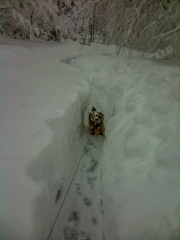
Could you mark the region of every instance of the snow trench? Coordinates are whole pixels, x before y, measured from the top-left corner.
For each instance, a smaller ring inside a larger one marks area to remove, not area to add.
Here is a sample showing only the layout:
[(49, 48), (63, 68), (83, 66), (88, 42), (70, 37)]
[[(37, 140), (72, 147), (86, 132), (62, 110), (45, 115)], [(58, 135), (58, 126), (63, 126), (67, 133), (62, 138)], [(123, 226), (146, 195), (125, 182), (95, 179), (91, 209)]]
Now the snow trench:
[[(52, 240), (61, 239), (77, 239), (81, 240), (86, 239), (92, 240), (95, 239), (104, 240), (103, 225), (103, 201), (101, 191), (102, 169), (102, 152), (105, 138), (101, 136), (90, 136), (87, 130), (88, 122), (88, 115), (94, 105), (98, 111), (102, 111), (100, 100), (105, 100), (105, 96), (99, 96), (99, 86), (97, 86), (98, 81), (94, 83), (90, 75), (81, 68), (78, 67), (78, 61), (83, 62), (81, 58), (83, 56), (78, 56), (73, 58), (67, 58), (62, 60), (63, 62), (68, 64), (72, 67), (82, 71), (86, 75), (89, 80), (90, 90), (84, 111), (83, 122), (84, 129), (83, 136), (79, 141), (81, 142), (84, 138), (86, 143), (82, 153), (82, 156), (80, 160), (80, 164), (77, 170), (77, 174), (70, 176), (74, 178), (67, 195), (66, 194), (65, 200), (51, 232), (48, 239)], [(102, 78), (106, 77), (107, 72), (106, 71)], [(86, 62), (89, 68), (91, 63)], [(92, 67), (94, 67), (94, 62), (92, 62)], [(76, 152), (76, 148), (72, 150)], [(66, 171), (70, 171), (67, 167)], [(92, 68), (92, 74), (94, 71)], [(77, 155), (74, 152), (73, 155)]]
[[(114, 58), (110, 55), (104, 54), (93, 55), (89, 54), (76, 57), (72, 59), (63, 59), (63, 62), (68, 64), (73, 68), (78, 69), (86, 75), (89, 80), (90, 90), (83, 98), (77, 98), (67, 111), (63, 119), (54, 119), (47, 121), (48, 126), (52, 129), (53, 135), (51, 143), (39, 157), (36, 162), (29, 170), (29, 175), (36, 181), (42, 182), (42, 193), (35, 203), (35, 212), (39, 220), (36, 231), (44, 240), (49, 235), (63, 200), (66, 190), (71, 181), (74, 171), (78, 165), (77, 159), (81, 159), (89, 137), (85, 130), (88, 123), (88, 115), (93, 105), (105, 115), (106, 139), (100, 140), (91, 139), (93, 145), (100, 146), (101, 160), (102, 169), (98, 170), (101, 175), (100, 192), (101, 201), (102, 235), (99, 239), (109, 240), (113, 239), (136, 240), (144, 239), (149, 240), (153, 239), (164, 240), (178, 239), (178, 234), (180, 226), (178, 215), (179, 207), (178, 186), (179, 154), (179, 99), (180, 93), (178, 88), (180, 72), (175, 68), (164, 69), (149, 61), (138, 61), (134, 59)], [(82, 232), (81, 236), (77, 236), (77, 232), (66, 227), (60, 234), (66, 239), (96, 239), (91, 238), (92, 233), (86, 234)], [(43, 175), (39, 178), (39, 171), (36, 175), (34, 170), (43, 167), (41, 160), (46, 158), (50, 170), (46, 176), (42, 170)], [(57, 234), (50, 236), (50, 240), (57, 240)], [(81, 161), (85, 164), (88, 157), (84, 157)], [(76, 224), (75, 220), (68, 224)], [(51, 163), (49, 160), (53, 157)]]
[[(99, 162), (104, 140), (104, 138), (100, 137), (90, 139), (89, 133), (87, 132), (88, 114), (94, 104), (97, 108), (97, 110), (102, 111), (106, 114), (107, 108), (102, 109), (101, 106), (104, 106), (101, 101), (105, 99), (104, 95), (97, 97), (99, 94), (99, 85), (96, 87), (96, 83), (101, 84), (97, 81), (94, 85), (91, 77), (87, 72), (80, 71), (89, 79), (89, 92), (82, 92), (82, 95), (77, 95), (72, 104), (66, 109), (61, 118), (54, 118), (46, 121), (47, 126), (51, 129), (52, 135), (50, 143), (46, 147), (33, 162), (28, 169), (28, 174), (32, 180), (41, 185), (41, 192), (33, 203), (33, 214), (35, 221), (35, 226), (33, 236), (37, 239), (50, 239), (54, 240), (58, 238), (57, 234), (63, 238), (63, 231), (73, 231), (65, 227), (59, 232), (57, 227), (59, 211), (66, 200), (68, 190), (82, 156), (84, 156), (82, 160), (83, 164), (87, 166), (87, 172), (84, 178), (89, 178), (87, 185), (91, 187), (97, 177), (100, 183), (102, 175), (101, 172), (101, 164), (95, 165)], [(101, 192), (97, 190), (97, 195), (92, 198), (98, 197), (97, 204), (94, 208), (97, 209), (98, 215), (93, 209), (93, 215), (90, 217), (92, 210), (88, 213), (92, 226), (96, 228), (94, 235), (99, 237), (97, 239), (103, 239), (103, 232), (101, 224), (103, 215)], [(63, 64), (68, 64), (70, 69), (78, 69), (75, 63), (82, 57), (78, 55), (77, 57), (62, 59)], [(88, 233), (80, 233), (79, 239), (80, 239), (86, 236), (91, 236), (92, 232), (88, 229), (88, 225), (82, 226), (81, 222), (82, 229)], [(106, 81), (108, 72), (103, 73), (102, 65), (98, 66), (101, 70), (100, 77), (103, 81), (103, 85), (105, 79)], [(97, 168), (98, 176), (93, 175), (94, 168)], [(85, 186), (84, 192), (86, 192), (84, 200), (88, 194)], [(91, 159), (95, 159), (95, 163), (91, 164)], [(66, 211), (69, 212), (69, 210), (66, 206)], [(108, 61), (106, 57), (102, 57)], [(92, 150), (97, 147), (97, 150)], [(100, 222), (97, 225), (96, 221)]]

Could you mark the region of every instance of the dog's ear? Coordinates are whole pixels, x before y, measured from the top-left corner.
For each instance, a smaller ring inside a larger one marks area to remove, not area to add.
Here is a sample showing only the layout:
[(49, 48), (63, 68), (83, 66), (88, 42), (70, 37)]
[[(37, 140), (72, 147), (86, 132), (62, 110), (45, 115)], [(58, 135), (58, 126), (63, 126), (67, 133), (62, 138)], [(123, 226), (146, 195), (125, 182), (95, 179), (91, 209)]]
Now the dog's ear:
[(94, 107), (92, 107), (92, 111), (96, 111), (96, 108)]

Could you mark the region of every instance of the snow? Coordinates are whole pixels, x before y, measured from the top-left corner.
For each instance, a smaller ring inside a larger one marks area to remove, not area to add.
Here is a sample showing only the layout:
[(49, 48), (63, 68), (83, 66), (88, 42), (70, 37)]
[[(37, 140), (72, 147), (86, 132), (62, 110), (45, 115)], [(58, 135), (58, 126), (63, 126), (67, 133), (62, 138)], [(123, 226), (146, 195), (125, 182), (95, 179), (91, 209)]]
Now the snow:
[[(2, 239), (42, 239), (47, 237), (51, 223), (52, 210), (57, 191), (62, 180), (68, 157), (69, 148), (79, 137), (82, 131), (82, 126), (81, 122), (83, 110), (89, 90), (89, 85), (84, 75), (79, 71), (59, 61), (61, 57), (61, 52), (66, 53), (62, 56), (68, 56), (68, 45), (57, 53), (59, 46), (54, 49), (54, 45), (45, 44), (43, 51), (48, 51), (41, 53), (42, 49), (38, 49), (38, 43), (34, 47), (33, 43), (26, 43), (27, 47), (15, 46), (2, 44), (3, 67), (2, 76), (2, 161), (1, 167), (2, 175)], [(49, 53), (53, 54), (51, 60), (44, 58)], [(28, 64), (32, 64), (30, 68)]]
[[(90, 207), (87, 216), (83, 215), (80, 226), (87, 232), (90, 239), (99, 239), (148, 240), (153, 239), (166, 240), (179, 238), (180, 224), (179, 214), (180, 204), (179, 176), (180, 160), (180, 116), (179, 112), (180, 92), (180, 68), (178, 63), (168, 64), (150, 54), (146, 57), (139, 57), (137, 52), (133, 51), (133, 56), (129, 58), (125, 55), (115, 56), (115, 47), (96, 44), (89, 46), (79, 45), (75, 42), (67, 41), (61, 44), (16, 40), (2, 38), (1, 42), (2, 60), (2, 81), (1, 85), (2, 101), (2, 161), (1, 165), (2, 185), (2, 239), (17, 240), (47, 239), (63, 200), (58, 194), (63, 190), (64, 197), (80, 158), (82, 157), (82, 163), (89, 168), (88, 159), (93, 158), (100, 162), (95, 175), (91, 174), (84, 177), (92, 178), (87, 183), (83, 180), (84, 184), (92, 187), (98, 177), (99, 182), (95, 188), (96, 195), (100, 194), (103, 216), (99, 216), (100, 222), (96, 229), (93, 233), (86, 223), (91, 213)], [(101, 146), (98, 150), (86, 155), (83, 150), (90, 138), (86, 130), (88, 122), (88, 114), (93, 105), (105, 115), (106, 139), (97, 136), (91, 139), (92, 144)], [(78, 232), (66, 226), (64, 214), (70, 211), (68, 204), (74, 196), (71, 191), (62, 214), (54, 228), (51, 239), (63, 238), (63, 231), (67, 232), (68, 237), (72, 231)], [(85, 186), (82, 191), (92, 200), (98, 199), (94, 192), (88, 191)], [(94, 218), (101, 211), (98, 201), (92, 212)], [(81, 183), (81, 175), (76, 175), (76, 179)], [(97, 231), (102, 227), (102, 237)], [(81, 196), (74, 198), (77, 203)], [(61, 222), (65, 230), (59, 228)], [(81, 213), (86, 210), (83, 204)], [(78, 238), (85, 239), (85, 235)]]

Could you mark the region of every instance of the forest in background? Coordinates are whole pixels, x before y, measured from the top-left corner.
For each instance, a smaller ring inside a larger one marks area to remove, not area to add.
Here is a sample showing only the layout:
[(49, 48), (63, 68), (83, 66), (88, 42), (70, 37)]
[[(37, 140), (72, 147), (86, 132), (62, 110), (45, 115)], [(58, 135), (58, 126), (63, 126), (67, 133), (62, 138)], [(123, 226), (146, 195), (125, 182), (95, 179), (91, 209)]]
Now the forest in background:
[(0, 6), (0, 34), (7, 35), (13, 38), (29, 39), (38, 38), (49, 41), (51, 40), (61, 42), (65, 39), (69, 39), (76, 40), (82, 44), (89, 45), (91, 42), (117, 45), (118, 53), (124, 49), (137, 50), (143, 53), (148, 52), (152, 53), (157, 52), (163, 57), (168, 57), (175, 56), (180, 57), (180, 0), (7, 0), (2, 0)]

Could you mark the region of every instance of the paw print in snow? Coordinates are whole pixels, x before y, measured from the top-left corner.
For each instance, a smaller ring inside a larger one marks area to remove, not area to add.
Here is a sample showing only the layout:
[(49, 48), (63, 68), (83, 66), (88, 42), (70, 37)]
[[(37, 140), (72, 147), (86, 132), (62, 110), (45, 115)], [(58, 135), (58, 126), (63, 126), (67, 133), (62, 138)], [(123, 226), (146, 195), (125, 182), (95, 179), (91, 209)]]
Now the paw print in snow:
[(90, 186), (92, 190), (94, 187), (95, 181), (97, 180), (97, 176), (90, 176), (87, 178), (87, 182)]
[(75, 192), (81, 196), (82, 194), (80, 184), (76, 183), (76, 191)]
[(87, 172), (90, 173), (94, 173), (98, 165), (98, 161), (96, 161), (96, 160), (92, 158), (91, 161), (91, 167), (87, 169)]
[(71, 213), (68, 219), (69, 222), (74, 222), (72, 221), (78, 222), (76, 221), (80, 220), (80, 217), (78, 213), (79, 212), (73, 211), (72, 214)]
[(84, 197), (83, 199), (84, 205), (87, 205), (85, 206), (91, 207), (93, 204), (92, 203), (88, 198)]

